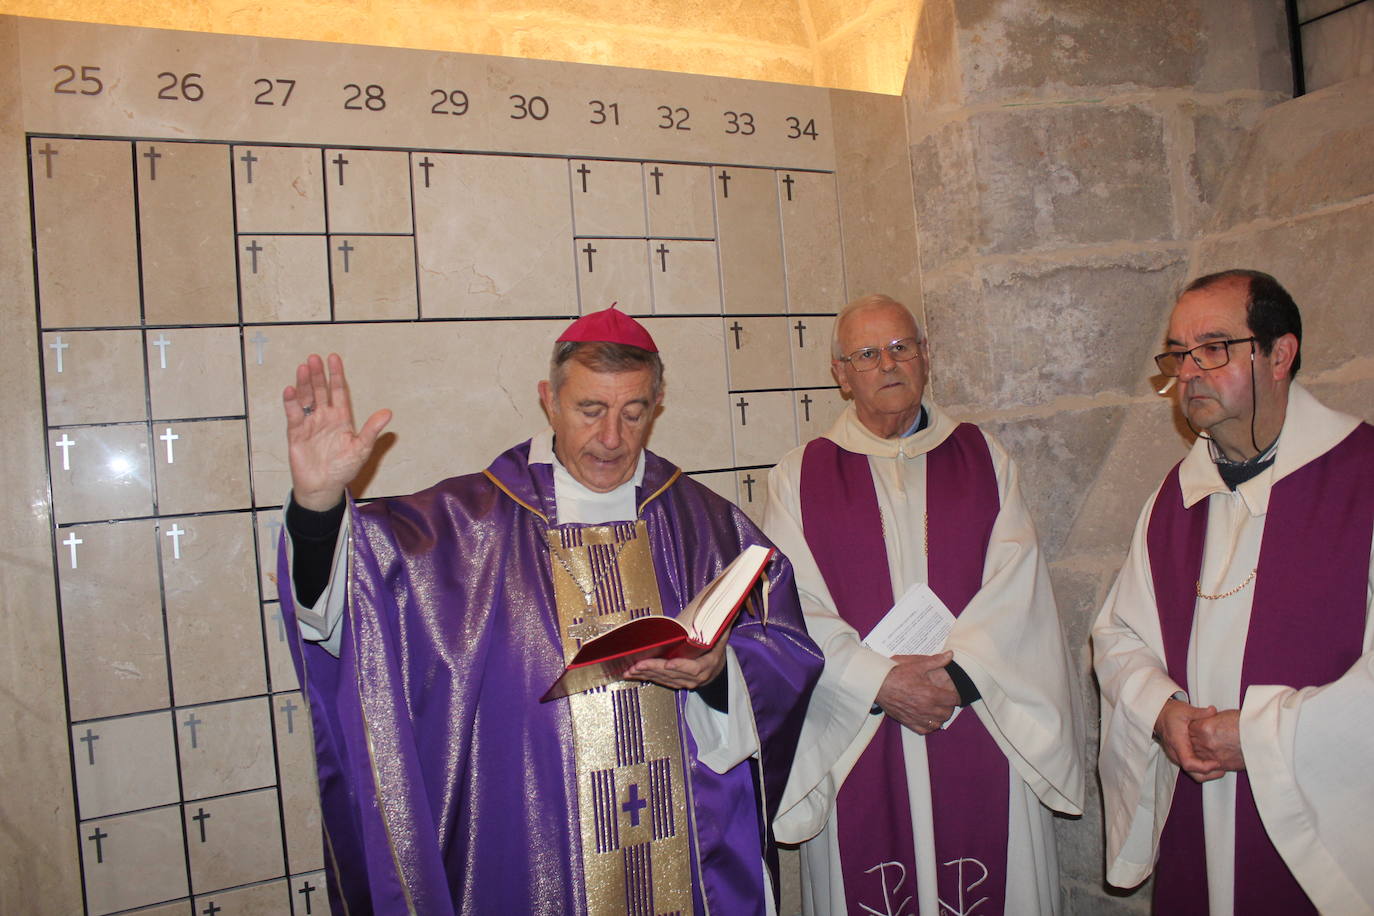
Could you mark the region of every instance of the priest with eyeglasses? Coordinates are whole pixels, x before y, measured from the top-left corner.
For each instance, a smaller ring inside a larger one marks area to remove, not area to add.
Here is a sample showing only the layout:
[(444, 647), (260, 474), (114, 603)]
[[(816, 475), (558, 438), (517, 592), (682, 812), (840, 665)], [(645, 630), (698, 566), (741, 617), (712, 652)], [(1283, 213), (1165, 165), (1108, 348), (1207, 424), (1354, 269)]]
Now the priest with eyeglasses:
[[(299, 624), (293, 654), (314, 726), (330, 896), (336, 913), (641, 916), (718, 913), (767, 915), (776, 911), (776, 851), (768, 828), (785, 783), (807, 700), (823, 661), (805, 631), (788, 563), (776, 555), (727, 635), (697, 657), (641, 659), (612, 684), (541, 702), (583, 641), (616, 625), (651, 614), (674, 616), (743, 549), (768, 542), (740, 510), (644, 448), (663, 395), (663, 362), (646, 327), (613, 307), (575, 320), (554, 345), (549, 377), (538, 386), (550, 427), (495, 458), (485, 471), (447, 479), (420, 493), (355, 504), (345, 490), (367, 459), (391, 412), (379, 411), (355, 428), (341, 359), (310, 356), (283, 395), (293, 488), (278, 568), (283, 615)], [(452, 415), (449, 435), (462, 436), (462, 416)]]
[[(999, 444), (975, 425), (956, 421), (928, 396), (930, 347), (906, 305), (875, 294), (850, 302), (836, 316), (832, 371), (851, 403), (825, 435), (788, 454), (770, 474), (764, 530), (792, 560), (809, 630), (826, 655), (825, 670), (814, 692), (793, 771), (775, 826), (780, 841), (800, 842), (804, 914), (1048, 914), (1058, 912), (1060, 893), (1052, 813), (1081, 814), (1083, 795), (1081, 716), (1070, 661), (1045, 566), (1012, 460)], [(927, 586), (955, 617), (945, 642), (931, 651), (891, 656), (874, 648), (871, 632), (899, 601)]]
[(1374, 914), (1374, 504), (1374, 427), (1324, 405), (1294, 379), (1301, 364), (1302, 325), (1298, 305), (1274, 277), (1254, 270), (1227, 270), (1193, 280), (1176, 302), (1157, 364), (1197, 440), (1145, 504), (1125, 564), (1093, 627), (1094, 663), (1102, 694), (1100, 767), (1107, 833), (1107, 881), (1116, 886), (1133, 887), (1154, 873), (1154, 912), (1171, 916), (1329, 913)]

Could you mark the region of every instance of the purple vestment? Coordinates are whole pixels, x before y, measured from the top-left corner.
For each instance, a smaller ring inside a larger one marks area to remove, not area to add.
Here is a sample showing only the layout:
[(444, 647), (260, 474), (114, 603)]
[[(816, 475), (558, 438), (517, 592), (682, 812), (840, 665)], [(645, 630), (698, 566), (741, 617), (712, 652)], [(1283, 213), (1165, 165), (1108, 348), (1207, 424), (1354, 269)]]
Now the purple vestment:
[[(801, 503), (804, 534), (840, 615), (861, 634), (870, 631), (894, 603), (882, 524), (868, 456), (845, 451), (828, 439), (818, 438), (807, 445), (801, 473)], [(988, 912), (1001, 912), (1005, 897), (1009, 774), (1007, 759), (976, 715), (965, 715), (926, 741), (937, 863), (954, 863), (966, 857), (978, 859), (989, 872), (976, 888)], [(956, 617), (980, 588), (989, 540), (1000, 506), (996, 475), (986, 441), (975, 425), (963, 424), (927, 455), (928, 582)], [(861, 901), (879, 902), (887, 878), (877, 863), (900, 862), (911, 882), (892, 888), (898, 899), (915, 893), (915, 854), (900, 724), (886, 718), (844, 781), (837, 797), (838, 837), (846, 900), (851, 913), (863, 912)], [(961, 900), (960, 868), (941, 870), (939, 896), (943, 900)]]
[[(453, 478), (408, 497), (381, 500), (353, 510), (348, 606), (338, 659), (313, 644), (293, 645), (293, 654), (313, 716), (331, 896), (351, 913), (577, 914), (585, 907), (572, 726), (566, 699), (538, 702), (564, 666), (546, 532), (556, 521), (552, 468), (528, 462), (527, 442), (499, 456), (486, 473)], [(810, 692), (823, 663), (819, 652), (806, 634), (789, 564), (779, 555), (769, 564), (768, 622), (742, 614), (728, 638), (746, 682), (760, 743), (760, 756), (719, 775), (696, 760), (696, 746), (682, 716), (685, 690), (676, 695), (689, 790), (693, 896), (698, 913), (765, 913), (767, 899), (761, 863), (772, 842), (769, 826), (784, 787)], [(637, 501), (647, 529), (664, 612), (673, 616), (746, 545), (769, 542), (738, 509), (648, 452)], [(294, 617), (285, 551), (279, 562), (283, 613)]]
[[(1262, 538), (1241, 678), (1241, 697), (1252, 684), (1280, 684), (1298, 688), (1328, 683), (1341, 677), (1361, 656), (1367, 604), (1367, 581), (1374, 526), (1374, 427), (1362, 423), (1337, 446), (1276, 483), (1272, 488)], [(1162, 484), (1148, 523), (1147, 542), (1168, 673), (1182, 688), (1188, 690), (1187, 663), (1203, 557), (1210, 499), (1184, 508), (1176, 465)], [(1162, 916), (1190, 916), (1209, 912), (1201, 786), (1180, 772), (1168, 818), (1160, 836), (1153, 909)], [(1265, 832), (1246, 772), (1237, 773), (1234, 913), (1317, 913)]]

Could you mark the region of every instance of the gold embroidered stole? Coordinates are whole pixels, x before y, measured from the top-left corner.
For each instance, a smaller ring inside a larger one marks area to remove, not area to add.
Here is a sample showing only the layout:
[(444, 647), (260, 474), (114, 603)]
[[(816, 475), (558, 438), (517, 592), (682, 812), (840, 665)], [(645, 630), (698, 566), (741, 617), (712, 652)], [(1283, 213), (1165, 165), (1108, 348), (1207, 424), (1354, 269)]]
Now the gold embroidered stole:
[[(623, 681), (568, 697), (573, 725), (587, 913), (591, 916), (689, 916), (693, 912), (688, 811), (675, 692), (655, 684)], [(663, 611), (644, 521), (601, 526), (547, 530), (557, 607), (566, 660), (570, 660), (583, 642), (619, 623)]]

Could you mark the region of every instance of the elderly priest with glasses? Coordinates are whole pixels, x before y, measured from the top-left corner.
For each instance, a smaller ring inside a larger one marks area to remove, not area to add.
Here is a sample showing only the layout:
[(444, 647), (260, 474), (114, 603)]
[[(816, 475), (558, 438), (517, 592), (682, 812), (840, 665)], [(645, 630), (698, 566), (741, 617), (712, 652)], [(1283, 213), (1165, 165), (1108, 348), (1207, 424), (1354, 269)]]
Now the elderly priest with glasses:
[(1374, 427), (1323, 405), (1293, 379), (1300, 366), (1301, 322), (1295, 301), (1273, 277), (1256, 271), (1230, 270), (1193, 280), (1174, 305), (1158, 369), (1176, 386), (1180, 411), (1199, 438), (1143, 508), (1126, 563), (1093, 628), (1095, 666), (1102, 692), (1101, 761), (1109, 882), (1126, 888), (1155, 872), (1154, 911), (1172, 916), (1374, 912), (1374, 664), (1371, 606), (1374, 586)]
[[(380, 410), (355, 431), (341, 360), (311, 356), (283, 394), (293, 487), (279, 569), (283, 612), (295, 615), (305, 642), (292, 648), (315, 728), (330, 891), (336, 914), (765, 914), (774, 911), (773, 847), (768, 827), (784, 787), (807, 700), (823, 660), (806, 634), (788, 563), (776, 556), (728, 635), (697, 657), (641, 660), (610, 686), (540, 702), (582, 640), (614, 625), (653, 614), (674, 616), (744, 548), (767, 541), (739, 510), (643, 447), (662, 397), (663, 365), (647, 329), (613, 308), (578, 319), (560, 337), (539, 393), (551, 427), (497, 457), (484, 472), (448, 479), (421, 493), (356, 505), (345, 494), (391, 414)], [(453, 416), (450, 434), (462, 435), (462, 416)]]
[[(793, 773), (775, 826), (779, 840), (802, 843), (803, 904), (806, 914), (1046, 914), (1058, 911), (1060, 891), (1051, 810), (1078, 815), (1083, 798), (1082, 731), (1070, 663), (1047, 573), (1012, 461), (997, 443), (974, 425), (953, 420), (926, 396), (930, 351), (911, 312), (898, 301), (875, 294), (847, 304), (835, 319), (833, 373), (852, 403), (825, 435), (788, 454), (770, 474), (765, 530), (793, 561), (808, 627), (827, 661), (808, 713)], [(905, 633), (936, 632), (934, 640), (879, 640), (896, 619)]]

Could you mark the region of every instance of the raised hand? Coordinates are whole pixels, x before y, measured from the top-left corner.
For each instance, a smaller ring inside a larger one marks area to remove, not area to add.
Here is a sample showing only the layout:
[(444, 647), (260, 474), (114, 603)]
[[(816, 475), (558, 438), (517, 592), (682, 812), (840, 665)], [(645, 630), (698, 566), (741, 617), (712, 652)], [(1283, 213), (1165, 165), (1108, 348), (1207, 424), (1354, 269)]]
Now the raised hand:
[(304, 508), (323, 512), (337, 505), (343, 498), (345, 488), (357, 475), (370, 456), (378, 437), (393, 415), (389, 409), (378, 410), (369, 417), (360, 431), (355, 429), (350, 398), (341, 358), (336, 354), (329, 354), (327, 373), (325, 362), (315, 353), (297, 368), (295, 385), (283, 390), (283, 404), (287, 426), (287, 437), (294, 501)]

